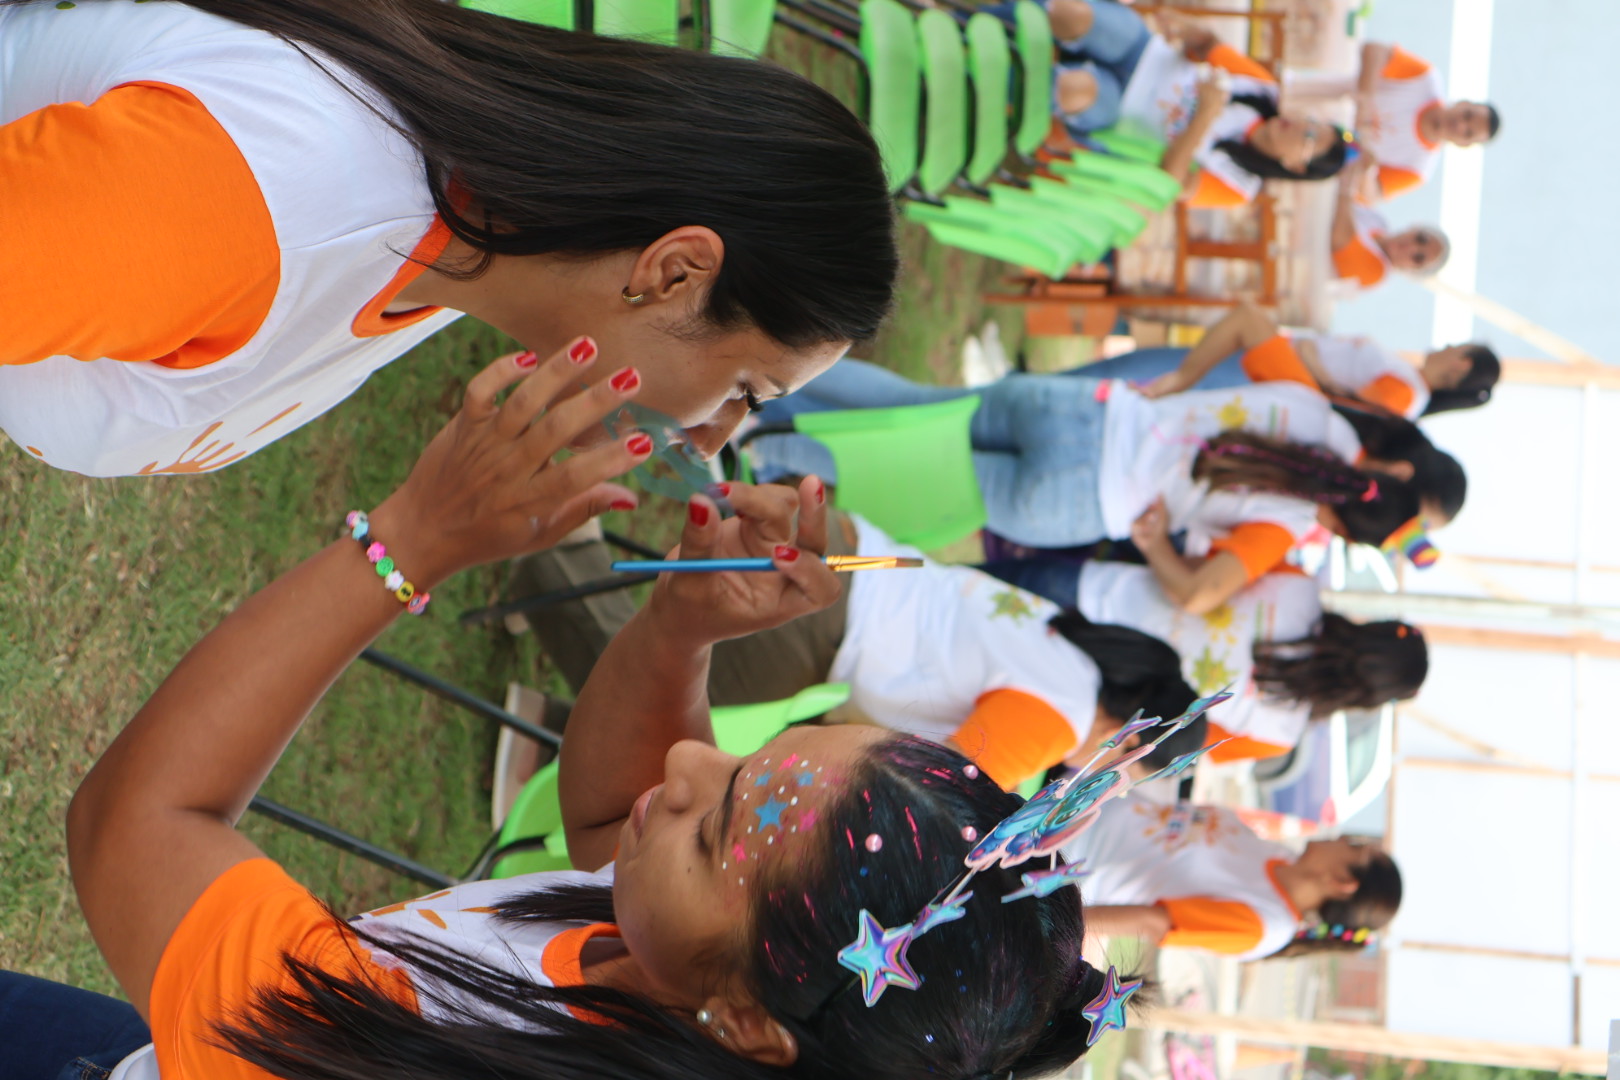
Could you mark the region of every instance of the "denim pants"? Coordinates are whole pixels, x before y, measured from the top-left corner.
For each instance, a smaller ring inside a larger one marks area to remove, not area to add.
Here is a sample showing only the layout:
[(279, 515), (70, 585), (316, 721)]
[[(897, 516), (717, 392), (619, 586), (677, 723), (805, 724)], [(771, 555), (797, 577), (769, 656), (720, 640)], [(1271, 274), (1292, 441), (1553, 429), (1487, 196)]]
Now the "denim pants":
[[(1178, 369), (1190, 349), (1179, 347), (1151, 347), (1070, 369), (1063, 374), (1098, 379), (1122, 379), (1134, 383), (1141, 383)], [(1249, 385), (1252, 381), (1242, 368), (1242, 351), (1234, 353), (1220, 361), (1197, 384), (1196, 389), (1231, 389)]]
[(114, 998), (14, 972), (0, 971), (0, 1080), (103, 1080), (122, 1059), (152, 1041), (149, 1029), (132, 1006)]
[(1152, 35), (1138, 13), (1114, 0), (1091, 0), (1093, 24), (1089, 32), (1079, 39), (1059, 42), (1061, 52), (1055, 76), (1065, 71), (1085, 71), (1091, 74), (1097, 86), (1097, 99), (1083, 111), (1060, 115), (1071, 135), (1081, 142), (1089, 134), (1112, 127), (1119, 122), (1124, 92)]
[[(974, 466), (986, 505), (990, 529), (1018, 543), (1042, 548), (1091, 543), (1105, 538), (1097, 484), (1106, 406), (1097, 399), (1098, 381), (1090, 378), (1016, 374), (976, 389), (924, 386), (862, 361), (843, 360), (791, 396), (769, 403), (760, 415), (763, 422), (783, 421), (806, 411), (915, 405), (979, 394), (983, 399), (970, 424)], [(808, 437), (793, 435), (761, 438), (755, 442), (760, 479), (812, 473), (836, 483), (831, 454)]]

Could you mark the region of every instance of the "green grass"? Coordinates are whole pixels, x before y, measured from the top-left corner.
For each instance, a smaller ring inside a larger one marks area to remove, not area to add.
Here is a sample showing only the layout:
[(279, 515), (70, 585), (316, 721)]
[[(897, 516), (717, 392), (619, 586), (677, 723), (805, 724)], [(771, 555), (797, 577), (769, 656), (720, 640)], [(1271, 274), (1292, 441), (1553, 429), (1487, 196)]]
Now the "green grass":
[[(0, 612), (0, 701), (0, 966), (105, 991), (115, 990), (79, 916), (65, 867), (61, 827), (70, 795), (97, 755), (192, 644), (240, 601), (334, 537), (345, 510), (375, 505), (404, 477), (420, 448), (454, 411), (463, 381), (508, 345), (494, 332), (465, 319), (383, 370), (340, 407), (277, 444), (214, 475), (96, 481), (48, 469), (12, 448), (0, 449)], [(493, 727), (360, 664), (330, 691), (267, 784), (265, 794), (453, 873), (463, 869), (486, 835)], [(933, 244), (920, 229), (906, 227), (906, 274), (893, 323), (861, 354), (916, 377), (953, 380), (960, 342), (987, 318), (978, 296), (1003, 268)], [(462, 575), (436, 591), (434, 618), (400, 620), (378, 646), (498, 702), (510, 678), (546, 684), (553, 678), (530, 638), (511, 639), (501, 629), (461, 630), (452, 616), (497, 595), (505, 570), (491, 566)], [(360, 910), (413, 893), (413, 884), (269, 823), (250, 818), (244, 829), (338, 910)], [(777, 56), (850, 92), (853, 82), (826, 50), (779, 39)], [(679, 511), (670, 503), (610, 518), (609, 526), (661, 543), (671, 537)], [(1016, 346), (1017, 326), (1007, 324), (1003, 339)]]

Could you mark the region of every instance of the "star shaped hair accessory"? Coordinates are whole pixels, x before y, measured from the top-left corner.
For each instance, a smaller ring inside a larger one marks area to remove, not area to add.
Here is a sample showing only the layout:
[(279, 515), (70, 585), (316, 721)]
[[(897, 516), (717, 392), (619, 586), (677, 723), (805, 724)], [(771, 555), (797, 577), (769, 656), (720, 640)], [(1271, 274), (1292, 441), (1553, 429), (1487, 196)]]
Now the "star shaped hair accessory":
[(865, 1005), (872, 1007), (890, 985), (913, 990), (921, 986), (921, 980), (910, 966), (905, 954), (912, 937), (913, 924), (909, 923), (893, 929), (884, 929), (868, 910), (860, 911), (860, 929), (856, 941), (840, 950), (837, 957), (839, 964), (856, 973), (860, 978)]
[(1020, 877), (1023, 887), (1002, 897), (1003, 904), (1027, 897), (1043, 898), (1064, 887), (1076, 883), (1090, 872), (1080, 863), (1071, 863), (1050, 870), (1025, 872)]
[(1081, 1012), (1091, 1025), (1087, 1041), (1088, 1047), (1094, 1045), (1103, 1034), (1113, 1030), (1124, 1030), (1126, 1025), (1124, 1008), (1127, 1001), (1144, 984), (1142, 979), (1133, 979), (1121, 984), (1117, 971), (1111, 964), (1106, 975), (1104, 989)]

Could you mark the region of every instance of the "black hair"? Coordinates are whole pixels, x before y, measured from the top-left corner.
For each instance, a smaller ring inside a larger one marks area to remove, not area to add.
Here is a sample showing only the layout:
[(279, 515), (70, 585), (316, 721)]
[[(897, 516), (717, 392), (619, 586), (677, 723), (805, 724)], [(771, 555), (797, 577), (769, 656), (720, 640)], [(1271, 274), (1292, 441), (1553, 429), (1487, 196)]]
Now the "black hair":
[(789, 348), (870, 338), (889, 309), (898, 266), (893, 207), (876, 144), (858, 119), (824, 89), (774, 64), (551, 28), (433, 0), (185, 0), (192, 7), (277, 35), (304, 51), (312, 46), (373, 88), (393, 111), (379, 116), (416, 146), (435, 208), (452, 233), (482, 254), (473, 267), (441, 271), (466, 277), (482, 273), (491, 255), (591, 255), (642, 248), (682, 225), (711, 227), (724, 242), (724, 259), (705, 300), (702, 330), (753, 326)]
[(1482, 406), (1490, 400), (1495, 386), (1501, 376), (1501, 363), (1494, 350), (1484, 344), (1470, 343), (1466, 348), (1472, 367), (1455, 388), (1433, 389), (1422, 415), (1426, 416), (1448, 411)]
[(1486, 102), (1479, 103), (1487, 110), (1487, 141), (1495, 140), (1500, 130), (1501, 120), (1499, 112), (1494, 105)]
[[(1319, 181), (1335, 177), (1347, 163), (1349, 146), (1343, 129), (1337, 125), (1327, 124), (1333, 134), (1329, 146), (1316, 155), (1307, 165), (1304, 172), (1294, 172), (1275, 158), (1261, 151), (1248, 139), (1223, 139), (1214, 144), (1215, 148), (1224, 151), (1233, 162), (1250, 174), (1265, 179), (1300, 181)], [(1249, 106), (1264, 120), (1276, 117), (1278, 113), (1275, 95), (1256, 92), (1232, 96), (1229, 103)]]
[[(1052, 618), (1048, 625), (1081, 650), (1097, 665), (1103, 683), (1097, 700), (1103, 711), (1125, 723), (1138, 712), (1170, 722), (1181, 716), (1198, 696), (1182, 675), (1180, 657), (1168, 643), (1138, 630), (1121, 625), (1093, 623), (1077, 610), (1068, 608)], [(1152, 769), (1166, 768), (1175, 758), (1198, 749), (1205, 743), (1208, 721), (1202, 716), (1166, 739), (1144, 761)], [(1143, 742), (1155, 738), (1161, 729), (1154, 727), (1142, 733)]]
[(1321, 904), (1317, 912), (1318, 922), (1300, 929), (1292, 942), (1265, 959), (1286, 958), (1324, 952), (1360, 951), (1365, 948), (1370, 933), (1388, 925), (1398, 910), (1403, 894), (1402, 879), (1397, 865), (1387, 853), (1375, 851), (1364, 866), (1354, 867), (1351, 871), (1358, 883), (1357, 892), (1347, 899), (1330, 899)]
[[(224, 1045), (251, 1063), (287, 1080), (369, 1080), (395, 1074), (430, 1080), (502, 1075), (509, 1080), (770, 1080), (846, 1080), (957, 1080), (1038, 1076), (1065, 1068), (1085, 1052), (1091, 1027), (1081, 1012), (1102, 990), (1105, 976), (1081, 957), (1084, 924), (1078, 888), (1006, 904), (1001, 897), (1020, 886), (1018, 869), (992, 869), (976, 875), (964, 917), (915, 940), (907, 957), (923, 981), (917, 990), (892, 988), (870, 1009), (835, 954), (855, 938), (863, 910), (889, 928), (909, 922), (959, 874), (972, 843), (1023, 804), (947, 746), (901, 736), (870, 746), (853, 767), (843, 795), (825, 809), (813, 848), (752, 886), (750, 929), (735, 964), (759, 1004), (794, 1036), (799, 1050), (795, 1064), (777, 1069), (731, 1053), (691, 1021), (636, 994), (594, 986), (543, 987), (415, 939), (376, 938), (360, 923), (357, 938), (401, 960), (415, 976), (418, 995), (452, 1017), (431, 1022), (369, 981), (288, 958), (289, 987), (261, 990), (254, 1005), (219, 1031)], [(613, 899), (609, 887), (550, 887), (501, 904), (501, 919), (611, 921)], [(873, 833), (890, 839), (872, 852), (864, 839)]]
[(1228, 430), (1206, 441), (1193, 462), (1192, 477), (1209, 482), (1211, 488), (1269, 491), (1292, 496), (1332, 507), (1345, 527), (1345, 535), (1354, 542), (1378, 546), (1421, 511), (1421, 497), (1415, 484), (1389, 475), (1361, 470), (1323, 448), (1286, 441), (1239, 430)]
[(1425, 641), (1420, 630), (1400, 621), (1382, 621), (1359, 624), (1335, 613), (1325, 613), (1308, 638), (1292, 641), (1256, 641), (1252, 648), (1254, 680), (1264, 695), (1311, 706), (1312, 718), (1322, 718), (1342, 709), (1370, 709), (1416, 696), (1428, 672), (1428, 655)]
[(1334, 410), (1352, 425), (1362, 447), (1369, 457), (1387, 461), (1406, 461), (1413, 467), (1412, 485), (1421, 499), (1433, 499), (1450, 521), (1460, 513), (1466, 501), (1468, 483), (1465, 469), (1454, 456), (1436, 447), (1418, 425), (1376, 404), (1358, 401), (1353, 404), (1335, 399)]

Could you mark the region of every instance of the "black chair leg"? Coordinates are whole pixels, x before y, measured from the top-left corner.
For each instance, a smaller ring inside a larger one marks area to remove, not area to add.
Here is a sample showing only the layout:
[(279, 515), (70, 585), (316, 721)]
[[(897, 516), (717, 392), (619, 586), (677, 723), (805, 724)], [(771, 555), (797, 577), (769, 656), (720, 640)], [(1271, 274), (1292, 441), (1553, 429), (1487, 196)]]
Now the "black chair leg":
[(335, 827), (261, 796), (257, 796), (249, 803), (249, 809), (340, 849), (356, 855), (384, 868), (436, 888), (447, 888), (456, 884), (458, 880), (415, 861), (372, 844)]

